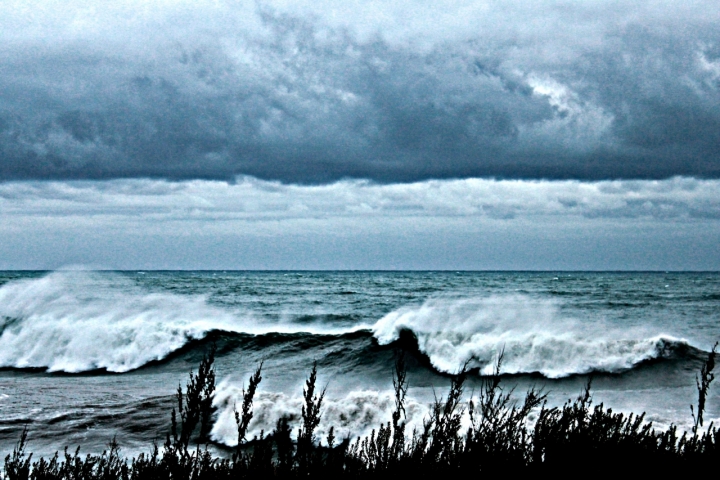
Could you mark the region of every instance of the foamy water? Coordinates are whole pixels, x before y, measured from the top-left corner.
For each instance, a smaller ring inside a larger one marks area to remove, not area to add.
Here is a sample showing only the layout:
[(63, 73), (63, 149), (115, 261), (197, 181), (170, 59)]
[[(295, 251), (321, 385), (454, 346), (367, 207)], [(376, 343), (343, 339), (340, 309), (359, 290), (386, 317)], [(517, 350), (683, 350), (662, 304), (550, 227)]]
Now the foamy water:
[(46, 368), (50, 371), (78, 372), (103, 368), (111, 372), (125, 372), (163, 358), (192, 340), (202, 338), (212, 330), (259, 335), (270, 333), (339, 333), (356, 330), (362, 326), (347, 329), (337, 328), (331, 325), (300, 325), (281, 320), (271, 321), (247, 311), (220, 308), (209, 304), (206, 295), (182, 295), (170, 293), (149, 293), (121, 276), (104, 273), (78, 272), (56, 272), (40, 278), (7, 283), (0, 288), (0, 367)]
[(662, 357), (674, 346), (687, 344), (687, 340), (661, 334), (647, 336), (646, 329), (622, 329), (602, 321), (582, 321), (564, 316), (559, 310), (556, 301), (537, 299), (522, 295), (496, 295), (483, 298), (431, 299), (418, 306), (404, 307), (389, 313), (377, 322), (373, 328), (374, 334), (380, 344), (386, 345), (398, 340), (402, 330), (409, 330), (417, 338), (419, 349), (428, 356), (433, 366), (441, 372), (456, 373), (466, 366), (479, 368), (482, 374), (491, 375), (502, 353), (502, 373), (540, 373), (549, 378), (557, 378), (596, 371), (613, 372), (631, 368), (641, 362)]
[[(214, 440), (231, 447), (238, 440), (233, 408), (242, 401), (242, 381), (262, 360), (265, 376), (257, 395), (249, 436), (271, 431), (283, 415), (297, 428), (302, 404), (302, 384), (315, 361), (321, 378), (318, 387), (329, 386), (317, 435), (323, 438), (332, 425), (338, 439), (366, 434), (388, 420), (394, 407), (391, 379), (395, 347), (404, 347), (409, 360), (408, 428), (420, 426), (434, 397), (446, 394), (448, 375), (466, 364), (480, 373), (469, 377), (465, 399), (479, 388), (503, 351), (502, 373), (516, 376), (502, 379), (507, 392), (519, 383), (516, 398), (533, 385), (547, 390), (552, 405), (578, 395), (590, 374), (595, 374), (594, 398), (619, 411), (646, 411), (657, 425), (688, 424), (690, 404), (696, 400), (694, 375), (720, 332), (720, 274), (485, 273), (423, 272), (103, 272), (77, 271), (46, 273), (0, 272), (0, 421), (0, 447), (7, 452), (15, 445), (24, 422), (29, 424), (32, 451), (48, 453), (62, 447), (82, 445), (86, 451), (101, 451), (113, 436), (133, 452), (144, 451), (154, 441), (162, 442), (169, 428), (169, 415), (178, 385), (183, 388), (202, 355), (215, 343), (220, 382), (214, 400), (217, 410), (212, 433)], [(714, 385), (708, 400), (707, 419), (720, 418), (720, 396)], [(90, 371), (92, 375), (61, 375), (52, 372), (80, 373)]]

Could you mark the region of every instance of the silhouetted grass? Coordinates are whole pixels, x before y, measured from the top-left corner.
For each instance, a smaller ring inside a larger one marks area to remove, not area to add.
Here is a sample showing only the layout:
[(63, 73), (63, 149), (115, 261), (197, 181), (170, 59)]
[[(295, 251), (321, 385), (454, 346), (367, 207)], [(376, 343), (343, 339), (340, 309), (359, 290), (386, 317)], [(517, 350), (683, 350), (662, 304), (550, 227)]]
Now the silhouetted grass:
[[(26, 454), (28, 432), (24, 431), (14, 451), (6, 457), (2, 478), (10, 480), (79, 480), (289, 478), (305, 478), (323, 475), (339, 478), (386, 478), (392, 476), (436, 478), (440, 475), (472, 475), (520, 473), (626, 474), (700, 474), (714, 467), (720, 451), (720, 433), (712, 424), (702, 431), (706, 397), (713, 375), (716, 350), (714, 346), (703, 366), (697, 381), (699, 395), (697, 409), (692, 408), (694, 425), (691, 431), (678, 434), (676, 426), (657, 431), (642, 415), (616, 413), (600, 404), (593, 406), (590, 383), (578, 398), (559, 407), (547, 408), (545, 394), (531, 388), (521, 402), (512, 401), (512, 390), (506, 392), (500, 383), (501, 354), (492, 375), (486, 378), (477, 396), (464, 401), (465, 367), (453, 379), (446, 397), (436, 398), (421, 428), (406, 433), (405, 400), (408, 384), (403, 354), (397, 357), (393, 378), (395, 408), (388, 422), (380, 425), (367, 437), (337, 442), (332, 427), (324, 440), (316, 438), (315, 432), (321, 420), (325, 390), (317, 391), (317, 369), (314, 365), (303, 389), (302, 423), (294, 438), (287, 418), (280, 418), (274, 430), (248, 441), (245, 436), (252, 414), (253, 399), (261, 379), (262, 364), (250, 378), (240, 411), (235, 412), (239, 445), (230, 458), (216, 458), (206, 449), (213, 411), (212, 396), (215, 388), (214, 351), (203, 359), (196, 374), (192, 373), (184, 391), (178, 386), (177, 408), (171, 411), (170, 427), (165, 444), (131, 459), (122, 458), (114, 439), (102, 454), (79, 457), (79, 451), (32, 461), (32, 454)], [(469, 418), (470, 427), (463, 431), (462, 418)], [(537, 414), (533, 425), (529, 420), (532, 412)]]

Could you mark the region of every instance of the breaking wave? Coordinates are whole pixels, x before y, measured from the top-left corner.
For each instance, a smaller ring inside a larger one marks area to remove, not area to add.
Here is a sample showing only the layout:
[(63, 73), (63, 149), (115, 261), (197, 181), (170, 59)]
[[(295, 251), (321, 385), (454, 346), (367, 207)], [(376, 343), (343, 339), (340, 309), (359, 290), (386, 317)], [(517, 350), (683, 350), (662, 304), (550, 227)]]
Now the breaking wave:
[(427, 356), (434, 368), (441, 372), (454, 373), (460, 370), (467, 361), (470, 368), (478, 368), (481, 374), (491, 374), (496, 363), (499, 353), (503, 351), (502, 374), (539, 373), (549, 378), (557, 378), (593, 372), (615, 372), (625, 370), (645, 361), (672, 356), (678, 350), (689, 346), (687, 341), (670, 336), (622, 329), (599, 322), (584, 322), (562, 317), (556, 303), (520, 295), (465, 299), (431, 299), (419, 306), (403, 307), (384, 316), (373, 327), (374, 336), (381, 345), (387, 345), (399, 339), (402, 331), (410, 331), (417, 340), (419, 350)]
[(203, 338), (211, 331), (252, 334), (309, 332), (334, 334), (348, 331), (329, 326), (301, 324), (258, 317), (251, 312), (232, 311), (209, 304), (206, 296), (149, 292), (122, 275), (83, 271), (52, 273), (40, 278), (13, 281), (0, 286), (0, 367), (29, 368), (44, 368), (52, 372), (78, 372), (101, 369), (113, 372), (125, 372), (163, 358), (192, 340)]
[[(164, 291), (153, 292), (122, 275), (87, 271), (49, 273), (44, 277), (12, 281), (0, 286), (0, 367), (25, 368), (42, 368), (52, 372), (78, 372), (101, 369), (113, 372), (125, 372), (164, 358), (193, 340), (203, 338), (212, 331), (265, 336), (264, 342), (285, 341), (267, 334), (341, 335), (364, 330), (359, 337), (373, 335), (380, 345), (387, 345), (400, 339), (402, 331), (409, 331), (416, 338), (419, 349), (439, 372), (455, 373), (468, 361), (483, 374), (491, 373), (499, 351), (504, 351), (502, 371), (509, 374), (536, 373), (553, 378), (596, 371), (615, 372), (630, 368), (647, 360), (668, 358), (689, 346), (686, 341), (656, 332), (629, 330), (599, 322), (581, 321), (563, 317), (556, 303), (523, 295), (494, 296), (485, 298), (431, 299), (421, 305), (403, 307), (384, 316), (373, 325), (362, 324), (279, 316), (275, 318), (212, 304), (206, 295), (182, 295)], [(318, 344), (314, 341), (302, 347), (311, 349)]]

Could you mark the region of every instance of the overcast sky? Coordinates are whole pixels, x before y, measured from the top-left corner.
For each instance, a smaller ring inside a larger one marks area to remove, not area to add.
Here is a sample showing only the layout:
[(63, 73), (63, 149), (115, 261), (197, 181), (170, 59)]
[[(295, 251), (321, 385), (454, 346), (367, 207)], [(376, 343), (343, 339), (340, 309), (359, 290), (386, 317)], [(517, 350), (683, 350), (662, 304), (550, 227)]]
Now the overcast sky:
[(57, 268), (75, 263), (106, 268), (609, 269), (720, 269), (720, 11), (716, 1), (269, 1), (73, 0), (4, 0), (0, 10), (0, 268)]

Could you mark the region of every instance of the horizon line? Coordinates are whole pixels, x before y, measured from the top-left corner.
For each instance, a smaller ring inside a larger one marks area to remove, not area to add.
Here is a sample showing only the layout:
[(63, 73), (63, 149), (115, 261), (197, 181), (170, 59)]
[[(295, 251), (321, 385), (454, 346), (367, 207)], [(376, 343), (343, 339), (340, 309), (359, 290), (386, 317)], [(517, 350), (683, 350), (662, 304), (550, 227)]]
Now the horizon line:
[(227, 273), (232, 272), (296, 273), (300, 272), (317, 273), (347, 272), (368, 273), (430, 273), (434, 272), (441, 273), (548, 273), (556, 272), (561, 273), (720, 273), (720, 270), (705, 270), (651, 269), (636, 270), (628, 269), (530, 269), (231, 269), (187, 269), (183, 268), (171, 269), (155, 269), (151, 268), (123, 269), (100, 268), (96, 269), (90, 268), (85, 269), (75, 268), (41, 269), (29, 269), (0, 269), (0, 272), (80, 272), (84, 271), (93, 272), (217, 272)]

